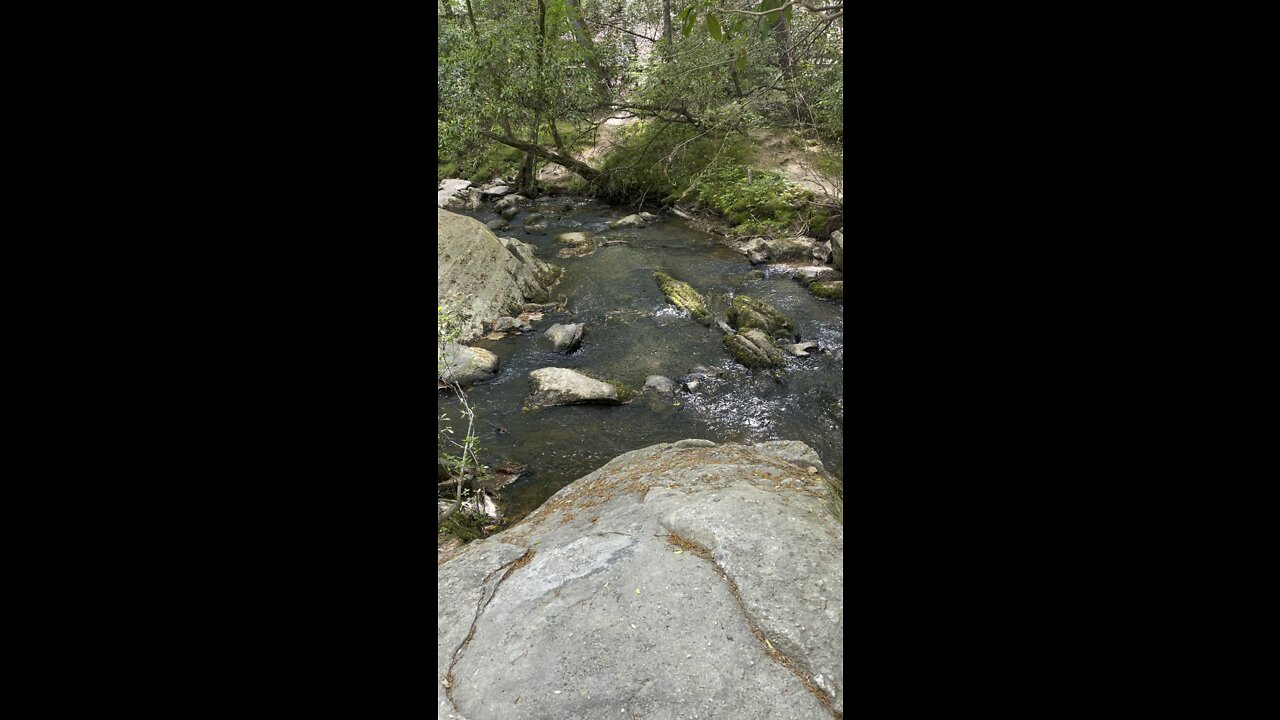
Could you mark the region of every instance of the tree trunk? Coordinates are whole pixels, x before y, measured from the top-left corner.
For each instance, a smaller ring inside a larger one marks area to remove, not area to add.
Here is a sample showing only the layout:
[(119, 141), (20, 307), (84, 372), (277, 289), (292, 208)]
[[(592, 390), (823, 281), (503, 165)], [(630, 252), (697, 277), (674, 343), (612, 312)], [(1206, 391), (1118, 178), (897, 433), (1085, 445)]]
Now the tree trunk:
[(665, 62), (670, 62), (673, 52), (673, 42), (674, 34), (671, 16), (670, 0), (663, 0), (663, 58)]
[(478, 37), (478, 30), (472, 7), (471, 0), (466, 0), (467, 15), (474, 34)]
[(567, 0), (568, 13), (574, 37), (577, 42), (587, 53), (586, 64), (596, 79), (596, 91), (602, 102), (609, 102), (611, 97), (607, 76), (597, 61), (597, 53), (582, 16), (580, 0)]
[(589, 182), (597, 182), (603, 175), (600, 171), (570, 156), (506, 136), (501, 136), (486, 130), (481, 130), (480, 134), (491, 139), (509, 146), (559, 164), (571, 170)]

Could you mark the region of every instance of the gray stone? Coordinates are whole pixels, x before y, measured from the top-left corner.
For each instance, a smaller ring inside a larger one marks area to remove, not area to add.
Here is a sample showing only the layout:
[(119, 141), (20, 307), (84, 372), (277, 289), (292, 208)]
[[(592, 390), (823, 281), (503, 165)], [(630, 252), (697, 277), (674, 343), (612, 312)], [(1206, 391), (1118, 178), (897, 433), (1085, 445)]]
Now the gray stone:
[(440, 209), (438, 213), (437, 252), (438, 305), (445, 306), (459, 319), (462, 331), (461, 342), (467, 342), (479, 336), (498, 317), (517, 314), (526, 301), (545, 301), (561, 270), (534, 258), (532, 245), (507, 238), (501, 241), (487, 228), (476, 220)]
[(497, 371), (499, 363), (497, 356), (488, 350), (450, 343), (442, 349), (438, 348), (438, 378), (448, 383), (468, 384), (491, 377)]
[(482, 201), (481, 193), (477, 190), (471, 189), (466, 192), (466, 198), (464, 206), (467, 211), (476, 211), (481, 207)]
[(438, 185), (438, 191), (446, 191), (452, 194), (470, 188), (473, 184), (471, 181), (463, 179), (443, 179)]
[(520, 194), (511, 194), (500, 198), (495, 204), (494, 208), (500, 211), (516, 206), (521, 203), (525, 203), (529, 200)]
[(480, 191), (485, 197), (495, 196), (501, 196), (514, 193), (516, 189), (504, 185), (496, 184), (481, 189)]
[(642, 212), (638, 215), (645, 221), (651, 223), (659, 220), (659, 216), (649, 212)]
[(653, 375), (647, 377), (644, 387), (647, 390), (651, 390), (661, 394), (665, 394), (669, 395), (673, 393), (675, 388), (674, 382), (669, 378), (662, 376)]
[(557, 255), (562, 258), (587, 256), (593, 254), (596, 250), (596, 242), (591, 233), (581, 232), (560, 233), (556, 238), (557, 242), (569, 246), (559, 251)]
[(492, 231), (496, 231), (506, 229), (508, 225), (507, 221), (503, 219), (495, 219), (486, 223), (485, 226)]
[(831, 243), (833, 259), (832, 262), (834, 267), (838, 270), (843, 270), (843, 236), (842, 229), (833, 233)]
[(616, 404), (620, 403), (616, 390), (612, 385), (589, 377), (571, 369), (551, 367), (535, 370), (529, 373), (532, 390), (529, 400), (529, 405), (541, 405), (545, 406), (590, 403), (601, 403)]
[(519, 208), (513, 206), (511, 207), (507, 207), (500, 212), (504, 219), (509, 220), (513, 219), (519, 212)]
[(551, 339), (554, 345), (554, 352), (567, 353), (575, 349), (580, 345), (584, 329), (584, 324), (578, 323), (576, 324), (556, 324), (552, 326), (545, 332), (545, 336)]
[[(437, 716), (482, 720), (574, 718), (731, 718), (735, 720), (813, 720), (844, 712), (843, 633), (843, 527), (828, 509), (826, 474), (812, 474), (792, 461), (807, 454), (786, 443), (746, 446), (684, 441), (631, 451), (565, 487), (514, 528), (469, 544), (438, 568)], [(784, 658), (817, 689), (813, 692), (778, 658)]]
[(523, 332), (531, 331), (533, 329), (530, 324), (517, 318), (507, 316), (498, 318), (493, 325), (493, 330), (496, 332), (516, 331)]
[(764, 239), (764, 245), (768, 252), (770, 259), (775, 261), (796, 260), (808, 260), (813, 256), (815, 241), (811, 238), (799, 236), (793, 238), (779, 239)]
[(614, 229), (633, 228), (641, 228), (645, 227), (647, 223), (644, 218), (637, 214), (633, 214), (609, 223), (609, 227)]
[(813, 348), (818, 347), (818, 343), (813, 341), (807, 341), (791, 345), (786, 346), (787, 351), (798, 357), (805, 357), (809, 355), (807, 351)]
[(749, 262), (753, 265), (758, 265), (767, 263), (769, 259), (768, 255), (762, 252), (752, 252), (749, 256)]
[(817, 244), (814, 247), (813, 256), (816, 261), (823, 263), (829, 263), (832, 258), (832, 249), (830, 241), (825, 243)]

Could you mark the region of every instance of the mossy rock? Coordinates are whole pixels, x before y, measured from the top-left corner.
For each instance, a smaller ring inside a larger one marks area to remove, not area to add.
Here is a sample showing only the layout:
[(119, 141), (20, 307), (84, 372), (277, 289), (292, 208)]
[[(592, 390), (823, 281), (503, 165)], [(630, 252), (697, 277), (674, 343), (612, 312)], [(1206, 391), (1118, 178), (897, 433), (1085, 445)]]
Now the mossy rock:
[(770, 304), (753, 299), (745, 295), (738, 295), (733, 300), (727, 314), (729, 323), (740, 332), (755, 328), (761, 329), (769, 335), (794, 340), (794, 330), (790, 320)]
[(820, 298), (843, 301), (843, 281), (816, 281), (809, 284), (808, 288), (812, 294)]
[(753, 329), (743, 333), (724, 336), (723, 344), (736, 361), (748, 367), (760, 369), (765, 368), (785, 366), (785, 358), (764, 333), (757, 329)]
[(670, 303), (689, 312), (691, 316), (704, 325), (710, 325), (712, 316), (706, 305), (705, 298), (687, 283), (675, 279), (663, 272), (659, 271), (654, 274), (660, 288)]

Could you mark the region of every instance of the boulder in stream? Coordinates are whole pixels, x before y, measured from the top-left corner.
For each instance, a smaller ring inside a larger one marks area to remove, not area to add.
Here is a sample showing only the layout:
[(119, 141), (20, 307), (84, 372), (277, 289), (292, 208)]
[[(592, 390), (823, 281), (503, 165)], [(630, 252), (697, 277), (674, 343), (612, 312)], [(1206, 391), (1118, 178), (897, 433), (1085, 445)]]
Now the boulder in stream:
[(569, 232), (558, 234), (555, 241), (569, 246), (559, 251), (558, 257), (564, 258), (589, 256), (596, 251), (596, 244), (595, 239), (591, 233), (583, 232)]
[(759, 329), (751, 329), (737, 334), (724, 336), (723, 343), (731, 355), (740, 363), (751, 368), (781, 367), (785, 365), (785, 358), (774, 344), (772, 340)]
[(580, 345), (585, 325), (577, 322), (577, 324), (555, 324), (544, 333), (553, 343), (554, 351), (560, 353), (567, 353), (572, 351)]
[(613, 229), (636, 228), (642, 228), (647, 225), (647, 221), (639, 214), (633, 214), (609, 223), (609, 227)]
[(763, 243), (771, 260), (775, 261), (798, 260), (809, 260), (813, 255), (816, 242), (813, 238), (802, 236), (796, 236), (791, 238), (775, 239), (765, 239)]
[(499, 199), (494, 206), (496, 210), (501, 211), (511, 208), (528, 201), (527, 197), (517, 194), (509, 194)]
[(693, 439), (631, 451), (564, 487), (517, 526), (467, 545), (437, 568), (437, 716), (485, 720), (520, 718), (732, 718), (736, 720), (807, 720), (842, 716), (844, 709), (843, 526), (832, 511), (834, 480), (806, 458), (817, 454), (800, 442), (769, 442), (746, 447)]
[(832, 264), (838, 270), (843, 270), (843, 234), (842, 230), (838, 230), (832, 233), (831, 248), (832, 246)]
[(793, 326), (789, 318), (768, 303), (754, 299), (746, 295), (737, 295), (733, 299), (727, 314), (730, 325), (740, 332), (757, 327), (772, 336), (794, 341), (795, 339)]
[(693, 318), (705, 325), (710, 325), (712, 316), (702, 295), (687, 283), (675, 279), (663, 272), (659, 271), (654, 274), (660, 288), (670, 303), (690, 313)]
[(532, 390), (529, 400), (529, 405), (544, 406), (596, 403), (617, 404), (621, 403), (617, 390), (613, 385), (594, 379), (572, 369), (551, 367), (538, 369), (529, 373)]
[(489, 350), (450, 343), (438, 350), (438, 378), (447, 383), (469, 384), (491, 377), (496, 373), (499, 363), (497, 356)]
[(508, 238), (500, 240), (478, 220), (439, 209), (437, 233), (437, 302), (458, 316), (462, 332), (460, 342), (468, 342), (484, 333), (484, 329), (499, 317), (516, 313), (524, 303), (545, 301), (561, 270), (535, 258), (533, 245)]

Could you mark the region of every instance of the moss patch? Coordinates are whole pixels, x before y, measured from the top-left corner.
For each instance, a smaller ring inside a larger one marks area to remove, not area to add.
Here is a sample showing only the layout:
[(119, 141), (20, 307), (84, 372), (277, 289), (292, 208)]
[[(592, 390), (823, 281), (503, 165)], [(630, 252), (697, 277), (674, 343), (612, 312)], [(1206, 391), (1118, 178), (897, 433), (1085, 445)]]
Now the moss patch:
[(772, 336), (794, 339), (794, 329), (788, 317), (769, 304), (744, 295), (739, 295), (734, 298), (728, 312), (729, 324), (740, 331), (757, 328)]
[(759, 369), (781, 366), (786, 363), (780, 353), (761, 335), (757, 335), (767, 347), (762, 347), (741, 334), (727, 335), (723, 338), (723, 344), (733, 358), (740, 363), (750, 368)]
[(689, 312), (696, 320), (705, 325), (710, 325), (712, 317), (706, 306), (706, 302), (702, 295), (687, 283), (675, 279), (663, 272), (659, 271), (654, 274), (660, 288), (670, 303)]
[(843, 300), (843, 281), (816, 281), (809, 284), (808, 288), (812, 294), (821, 298), (835, 300)]

